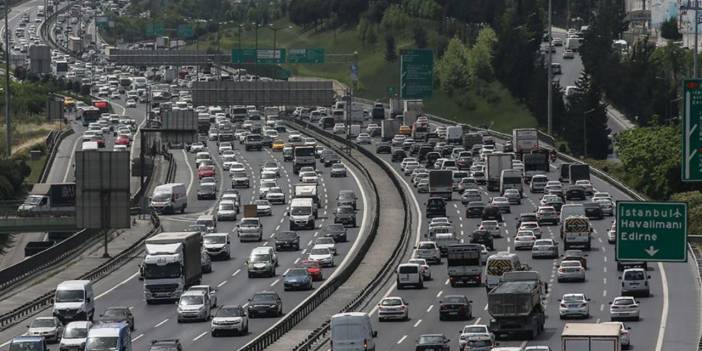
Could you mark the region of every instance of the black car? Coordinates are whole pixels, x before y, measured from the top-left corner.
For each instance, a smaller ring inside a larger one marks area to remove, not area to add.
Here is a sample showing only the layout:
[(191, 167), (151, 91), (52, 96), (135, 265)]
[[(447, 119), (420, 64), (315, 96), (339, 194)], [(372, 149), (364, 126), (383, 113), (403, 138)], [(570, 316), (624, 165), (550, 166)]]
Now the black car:
[(488, 231), (480, 230), (475, 230), (471, 235), (470, 243), (479, 244), (485, 245), (490, 251), (494, 250), (494, 244), (492, 235)]
[(442, 320), (452, 319), (463, 320), (468, 320), (472, 319), (472, 314), (471, 303), (473, 302), (463, 295), (447, 295), (440, 301), (439, 312), (439, 319)]
[(197, 199), (200, 200), (212, 200), (216, 199), (216, 185), (214, 184), (207, 183), (205, 184), (200, 185), (197, 191)]
[(402, 149), (396, 149), (392, 151), (391, 161), (394, 162), (399, 162), (403, 160), (403, 159), (407, 157), (407, 153)]
[(586, 200), (586, 192), (584, 188), (579, 186), (574, 185), (567, 188), (565, 192), (565, 199), (566, 201), (573, 200), (579, 200), (583, 201)]
[(423, 145), (423, 144), (416, 143), (409, 145), (409, 151), (410, 155), (415, 156), (417, 155), (420, 149)]
[(433, 166), (437, 159), (441, 158), (441, 154), (437, 152), (433, 151), (426, 154), (426, 168), (429, 169), (433, 168)]
[(159, 340), (152, 340), (150, 346), (149, 351), (182, 351), (183, 349), (181, 344), (178, 339), (163, 339)]
[(417, 157), (418, 161), (421, 162), (425, 161), (426, 157), (427, 154), (433, 151), (433, 147), (429, 145), (423, 144), (425, 145), (421, 145), (419, 149), (418, 148)]
[(329, 224), (322, 228), (322, 237), (329, 237), (333, 238), (335, 242), (347, 242), (347, 230), (345, 226), (341, 224)]
[(517, 219), (516, 217), (517, 222), (516, 223), (516, 227), (514, 227), (518, 229), (520, 227), (522, 222), (538, 222), (537, 216), (536, 213), (521, 213)]
[(355, 211), (357, 208), (356, 204), (357, 200), (356, 195), (354, 191), (352, 190), (341, 190), (338, 195), (336, 199), (336, 205), (339, 206), (351, 206)]
[(325, 156), (324, 155), (323, 164), (326, 167), (330, 167), (332, 164), (340, 162), (340, 158), (336, 153), (332, 153)]
[(247, 309), (249, 318), (256, 318), (260, 316), (268, 316), (277, 317), (283, 315), (283, 311), (282, 300), (276, 292), (272, 291), (262, 291), (254, 294), (253, 297), (248, 300), (249, 302)]
[(376, 147), (376, 153), (381, 154), (389, 154), (392, 152), (392, 148), (390, 143), (384, 142), (380, 142), (382, 143), (378, 143)]
[(587, 203), (583, 203), (583, 205), (586, 217), (590, 219), (602, 219), (604, 218), (604, 214), (601, 208), (598, 203), (594, 202), (585, 202)]
[(486, 206), (487, 205), (483, 202), (477, 201), (472, 201), (467, 204), (465, 212), (466, 218), (481, 218), (483, 213), (483, 211)]
[(292, 250), (296, 251), (300, 249), (300, 237), (296, 232), (292, 231), (285, 231), (279, 232), (274, 234), (274, 238), (275, 246), (276, 251), (283, 251), (284, 249), (288, 250)]
[(134, 331), (134, 317), (131, 311), (128, 307), (125, 306), (121, 307), (108, 307), (100, 316), (98, 321), (108, 323), (115, 322), (126, 322), (129, 326), (130, 330)]
[(347, 225), (352, 227), (356, 227), (356, 214), (354, 209), (350, 206), (338, 206), (335, 212), (334, 223), (340, 223), (346, 226)]
[(499, 222), (503, 222), (502, 213), (499, 207), (488, 205), (483, 210), (481, 217), (482, 220), (496, 220)]
[(442, 217), (446, 217), (446, 202), (444, 198), (440, 197), (430, 197), (427, 201), (425, 205), (426, 213), (426, 218)]
[(418, 338), (416, 342), (415, 351), (423, 351), (427, 350), (438, 351), (449, 351), (450, 347), (449, 343), (451, 341), (443, 334), (423, 334)]

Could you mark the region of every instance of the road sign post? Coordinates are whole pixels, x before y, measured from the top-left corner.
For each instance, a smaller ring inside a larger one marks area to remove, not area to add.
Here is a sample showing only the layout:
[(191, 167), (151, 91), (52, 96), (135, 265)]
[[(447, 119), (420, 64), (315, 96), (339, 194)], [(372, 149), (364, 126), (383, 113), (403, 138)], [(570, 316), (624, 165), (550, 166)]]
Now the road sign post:
[(694, 181), (702, 181), (702, 159), (700, 156), (702, 153), (702, 134), (700, 130), (702, 122), (702, 80), (698, 79), (684, 80), (683, 87), (684, 111), (683, 131), (682, 169), (681, 176), (683, 181), (691, 182)]
[(409, 99), (421, 99), (431, 97), (433, 84), (433, 51), (430, 49), (410, 49), (402, 51), (401, 55), (400, 98), (404, 100)]
[(640, 202), (618, 201), (617, 206), (616, 233), (616, 260), (621, 261), (685, 262), (687, 261), (687, 204), (674, 202)]

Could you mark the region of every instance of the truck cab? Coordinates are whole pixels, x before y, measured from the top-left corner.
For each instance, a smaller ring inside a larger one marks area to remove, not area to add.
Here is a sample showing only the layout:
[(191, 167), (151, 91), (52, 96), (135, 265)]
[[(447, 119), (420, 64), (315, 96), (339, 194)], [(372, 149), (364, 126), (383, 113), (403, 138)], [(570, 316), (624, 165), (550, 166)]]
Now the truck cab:
[(146, 240), (146, 255), (142, 264), (142, 268), (144, 280), (144, 294), (147, 304), (157, 301), (173, 301), (178, 299), (188, 286), (196, 284), (200, 282), (202, 274), (201, 260), (203, 241), (202, 235), (198, 232), (174, 232), (170, 233), (160, 233)]

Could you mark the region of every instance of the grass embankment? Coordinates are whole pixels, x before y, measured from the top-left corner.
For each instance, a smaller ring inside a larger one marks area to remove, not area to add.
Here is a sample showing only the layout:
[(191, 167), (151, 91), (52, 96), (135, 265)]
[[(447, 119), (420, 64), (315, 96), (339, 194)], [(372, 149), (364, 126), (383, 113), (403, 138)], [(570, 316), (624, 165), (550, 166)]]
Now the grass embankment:
[[(353, 29), (326, 31), (305, 30), (286, 21), (280, 21), (275, 24), (275, 28), (283, 28), (277, 32), (276, 47), (289, 49), (298, 48), (325, 48), (326, 62), (322, 64), (309, 64), (283, 65), (295, 75), (334, 79), (346, 84), (351, 85), (350, 67), (355, 52), (357, 52), (359, 78), (356, 95), (370, 99), (387, 99), (389, 87), (398, 92), (400, 73), (399, 59), (392, 62), (385, 61), (385, 40), (380, 34), (376, 44), (364, 44), (360, 39), (357, 31)], [(523, 104), (517, 102), (501, 84), (494, 82), (489, 87), (490, 102), (476, 94), (470, 93), (470, 108), (463, 107), (437, 87), (434, 88), (433, 96), (425, 101), (425, 111), (439, 116), (474, 125), (491, 125), (495, 129), (506, 132), (516, 127), (536, 127), (536, 121)], [(239, 27), (225, 27), (220, 30), (219, 46), (223, 51), (239, 47)], [(258, 48), (273, 48), (273, 31), (269, 28), (265, 27), (258, 30)], [(244, 31), (241, 35), (241, 48), (255, 48), (255, 31)], [(415, 47), (410, 35), (395, 36), (398, 50)], [(218, 47), (216, 40), (217, 35), (213, 34), (200, 39), (198, 46), (202, 49)], [(432, 25), (427, 25), (429, 44), (436, 42), (437, 32)], [(191, 45), (188, 49), (194, 49), (196, 45)]]
[[(50, 123), (24, 123), (13, 125), (12, 140), (12, 155), (16, 157), (25, 157), (27, 164), (32, 170), (31, 174), (25, 179), (25, 183), (30, 184), (36, 183), (44, 165), (46, 163), (49, 151), (46, 144), (46, 139), (49, 133), (53, 130), (58, 130), (62, 125), (58, 122)], [(30, 150), (41, 150), (42, 154), (40, 158), (32, 161), (29, 155)], [(0, 138), (0, 153), (4, 155), (5, 145), (5, 138), (3, 134)]]

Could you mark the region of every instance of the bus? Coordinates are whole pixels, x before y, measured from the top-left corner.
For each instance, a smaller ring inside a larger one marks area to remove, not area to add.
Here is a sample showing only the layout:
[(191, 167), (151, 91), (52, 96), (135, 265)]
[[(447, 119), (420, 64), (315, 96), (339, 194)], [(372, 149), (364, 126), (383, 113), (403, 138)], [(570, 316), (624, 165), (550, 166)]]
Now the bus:
[(82, 119), (82, 125), (85, 127), (89, 126), (90, 123), (95, 122), (100, 119), (101, 111), (97, 107), (91, 106), (82, 106), (77, 108), (78, 112), (78, 119)]

